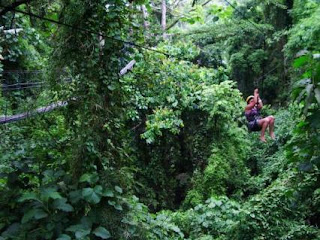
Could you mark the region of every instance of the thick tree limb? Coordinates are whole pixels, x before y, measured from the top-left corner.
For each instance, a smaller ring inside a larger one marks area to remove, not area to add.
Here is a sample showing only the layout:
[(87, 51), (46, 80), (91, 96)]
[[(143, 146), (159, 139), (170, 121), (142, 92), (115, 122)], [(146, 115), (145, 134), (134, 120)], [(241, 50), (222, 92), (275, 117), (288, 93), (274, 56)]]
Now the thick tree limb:
[[(14, 115), (8, 116), (4, 116), (0, 117), (0, 124), (3, 124), (21, 120), (23, 119), (37, 115), (37, 114), (49, 112), (57, 108), (63, 107), (69, 104), (68, 103), (67, 101), (60, 101), (55, 103), (54, 103), (47, 106), (38, 108), (38, 109), (22, 113)], [(132, 60), (121, 70), (119, 74), (121, 76), (127, 73), (128, 70), (131, 70), (136, 62), (135, 60)], [(20, 85), (22, 84), (24, 83), (20, 83)]]
[(3, 30), (4, 33), (15, 34), (20, 32), (24, 30), (22, 28), (18, 28), (16, 29)]
[(149, 23), (147, 19), (148, 19), (148, 13), (146, 8), (145, 5), (142, 5), (141, 8), (143, 16), (144, 26), (146, 30), (148, 29), (150, 24)]
[(119, 75), (121, 76), (127, 73), (128, 70), (131, 70), (136, 62), (137, 61), (133, 60), (131, 61), (120, 71)]
[(166, 15), (167, 9), (165, 8), (167, 8), (166, 4), (166, 0), (162, 0), (162, 9), (161, 7), (162, 11), (161, 20), (161, 25), (163, 32), (163, 37), (165, 40), (166, 36)]
[(0, 7), (4, 8), (0, 11), (0, 16), (2, 16), (8, 12), (11, 11), (16, 10), (14, 9), (23, 4), (29, 3), (33, 0), (18, 0), (14, 2), (11, 5), (7, 6), (6, 7), (1, 5)]
[(35, 110), (26, 112), (23, 113), (10, 116), (6, 116), (0, 117), (0, 124), (4, 124), (7, 123), (21, 120), (26, 118), (31, 117), (38, 114), (43, 113), (49, 112), (55, 109), (56, 108), (66, 106), (68, 103), (65, 101), (60, 101), (56, 103), (54, 103), (45, 107), (41, 107)]

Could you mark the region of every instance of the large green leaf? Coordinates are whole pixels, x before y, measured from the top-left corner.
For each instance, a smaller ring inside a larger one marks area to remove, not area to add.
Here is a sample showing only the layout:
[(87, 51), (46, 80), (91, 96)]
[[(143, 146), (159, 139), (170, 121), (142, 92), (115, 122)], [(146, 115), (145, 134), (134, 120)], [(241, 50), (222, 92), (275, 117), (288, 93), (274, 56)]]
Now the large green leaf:
[(32, 219), (37, 219), (37, 220), (47, 217), (48, 215), (44, 210), (37, 208), (35, 209), (31, 209), (25, 213), (23, 217), (21, 222), (24, 223), (28, 222)]
[(306, 55), (302, 56), (294, 60), (293, 66), (296, 68), (298, 68), (306, 64), (310, 59), (310, 57)]
[(29, 200), (33, 200), (40, 201), (38, 194), (37, 194), (34, 192), (25, 192), (18, 200), (18, 202), (23, 202)]
[(114, 205), (114, 208), (117, 210), (122, 211), (123, 209), (121, 205), (117, 203), (117, 204)]
[(109, 231), (103, 227), (100, 227), (96, 228), (93, 232), (94, 235), (103, 239), (107, 239), (111, 237), (111, 235)]
[(122, 211), (123, 210), (122, 206), (118, 203), (114, 201), (108, 200), (108, 204), (112, 206), (117, 210)]
[(63, 234), (59, 236), (60, 237), (55, 240), (71, 240), (71, 237), (69, 235)]
[(110, 189), (106, 189), (102, 191), (102, 196), (107, 197), (113, 197), (114, 195), (113, 191)]
[(70, 204), (66, 203), (67, 201), (67, 199), (66, 198), (60, 198), (62, 199), (58, 199), (54, 200), (53, 204), (54, 208), (67, 212), (72, 212), (74, 210), (72, 206)]
[(124, 192), (123, 191), (121, 187), (117, 186), (115, 186), (115, 190), (120, 193)]
[(47, 217), (48, 215), (44, 210), (40, 209), (36, 209), (34, 216), (34, 218), (38, 220), (39, 219), (41, 219)]
[(101, 199), (100, 195), (96, 192), (95, 193), (95, 189), (91, 188), (84, 188), (82, 191), (82, 195), (85, 200), (91, 203), (95, 204), (99, 203)]
[(76, 239), (82, 239), (86, 236), (89, 235), (91, 230), (87, 229), (82, 229), (75, 232)]
[(97, 173), (91, 173), (93, 174), (87, 173), (86, 173), (81, 176), (79, 181), (82, 182), (88, 182), (90, 184), (96, 183), (99, 179), (99, 177)]
[(42, 199), (47, 200), (51, 198), (52, 199), (59, 199), (63, 197), (57, 192), (55, 188), (51, 187), (47, 187), (49, 188), (45, 188), (41, 189), (41, 198), (44, 198)]
[(77, 225), (73, 225), (67, 228), (66, 231), (74, 232), (77, 239), (82, 239), (86, 236), (90, 234), (91, 230), (91, 228), (88, 228), (88, 226), (81, 224), (75, 224)]
[(98, 194), (99, 196), (102, 195), (102, 191), (103, 189), (101, 185), (98, 185), (94, 187), (94, 192)]
[(66, 231), (75, 232), (77, 231), (86, 228), (81, 224), (75, 224), (77, 225), (72, 225), (67, 228)]

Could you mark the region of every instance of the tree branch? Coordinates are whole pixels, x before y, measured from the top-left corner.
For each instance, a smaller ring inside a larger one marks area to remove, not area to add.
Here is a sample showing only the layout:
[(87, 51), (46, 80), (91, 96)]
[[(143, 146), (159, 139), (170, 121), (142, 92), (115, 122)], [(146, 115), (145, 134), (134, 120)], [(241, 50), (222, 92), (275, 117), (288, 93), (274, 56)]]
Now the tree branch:
[(137, 61), (133, 60), (131, 61), (120, 71), (119, 75), (121, 76), (125, 74), (130, 70), (134, 67), (133, 66), (136, 62)]
[(6, 14), (7, 12), (15, 10), (17, 7), (23, 4), (26, 4), (31, 2), (31, 0), (19, 0), (14, 2), (10, 5), (5, 7), (1, 5), (0, 7), (4, 8), (0, 11), (0, 16), (2, 16)]
[[(9, 116), (0, 116), (0, 124), (4, 124), (16, 121), (20, 121), (20, 120), (35, 116), (35, 115), (49, 112), (53, 111), (55, 109), (63, 107), (67, 105), (68, 105), (68, 101), (58, 101), (58, 102), (50, 104), (50, 105), (43, 107), (37, 108), (37, 109), (18, 114)], [(125, 74), (130, 70), (131, 70), (136, 62), (135, 60), (131, 60), (120, 72), (120, 76), (124, 75)], [(25, 83), (20, 83), (20, 85), (24, 84)]]
[(68, 104), (66, 101), (59, 101), (59, 102), (51, 104), (45, 107), (41, 107), (33, 111), (30, 111), (19, 114), (14, 115), (10, 116), (1, 116), (0, 119), (0, 124), (3, 124), (11, 122), (17, 121), (34, 116), (34, 115), (44, 113), (49, 112), (57, 108), (65, 106)]
[(166, 28), (166, 15), (167, 9), (166, 9), (167, 7), (166, 0), (162, 0), (162, 14), (161, 21), (161, 25), (163, 32), (163, 37), (165, 40), (166, 36), (166, 32), (165, 34)]
[[(166, 29), (166, 31), (167, 31), (177, 24), (181, 19), (183, 17), (179, 17), (171, 23)], [(213, 0), (209, 0), (207, 1), (200, 6), (204, 6), (211, 2)], [(187, 12), (189, 13), (194, 9), (192, 9)]]
[(141, 8), (143, 16), (143, 20), (145, 29), (148, 30), (150, 23), (149, 25), (148, 18), (148, 13), (146, 8), (145, 5), (142, 5)]

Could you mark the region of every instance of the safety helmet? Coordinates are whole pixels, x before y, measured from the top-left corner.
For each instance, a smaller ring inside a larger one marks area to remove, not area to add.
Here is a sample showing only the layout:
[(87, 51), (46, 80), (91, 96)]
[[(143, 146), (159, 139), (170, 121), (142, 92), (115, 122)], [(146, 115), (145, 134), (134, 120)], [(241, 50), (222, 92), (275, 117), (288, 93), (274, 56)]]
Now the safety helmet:
[(250, 100), (254, 98), (254, 97), (255, 96), (251, 95), (249, 96), (248, 96), (246, 100), (247, 104), (248, 104)]

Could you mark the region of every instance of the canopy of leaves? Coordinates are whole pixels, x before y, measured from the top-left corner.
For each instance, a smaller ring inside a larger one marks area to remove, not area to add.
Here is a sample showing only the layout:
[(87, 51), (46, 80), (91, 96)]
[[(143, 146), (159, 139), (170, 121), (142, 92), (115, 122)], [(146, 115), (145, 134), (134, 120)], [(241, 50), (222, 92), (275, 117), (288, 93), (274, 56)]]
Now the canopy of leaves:
[[(320, 117), (320, 49), (319, 0), (284, 0), (206, 1), (176, 0), (162, 1), (90, 0), (14, 1), (1, 1), (0, 18), (0, 77), (2, 90), (0, 94), (0, 118), (3, 124), (12, 115), (25, 116), (23, 120), (0, 125), (0, 239), (179, 239), (225, 240), (280, 239), (319, 239), (320, 201), (319, 169), (320, 165), (319, 139)], [(276, 140), (263, 144), (258, 141), (258, 133), (248, 133), (243, 113), (246, 95), (252, 94), (254, 87), (258, 87), (264, 103), (262, 116), (274, 115), (276, 120)], [(64, 105), (44, 114), (35, 114), (35, 109), (61, 101)], [(133, 59), (135, 65), (123, 75), (118, 73)]]

